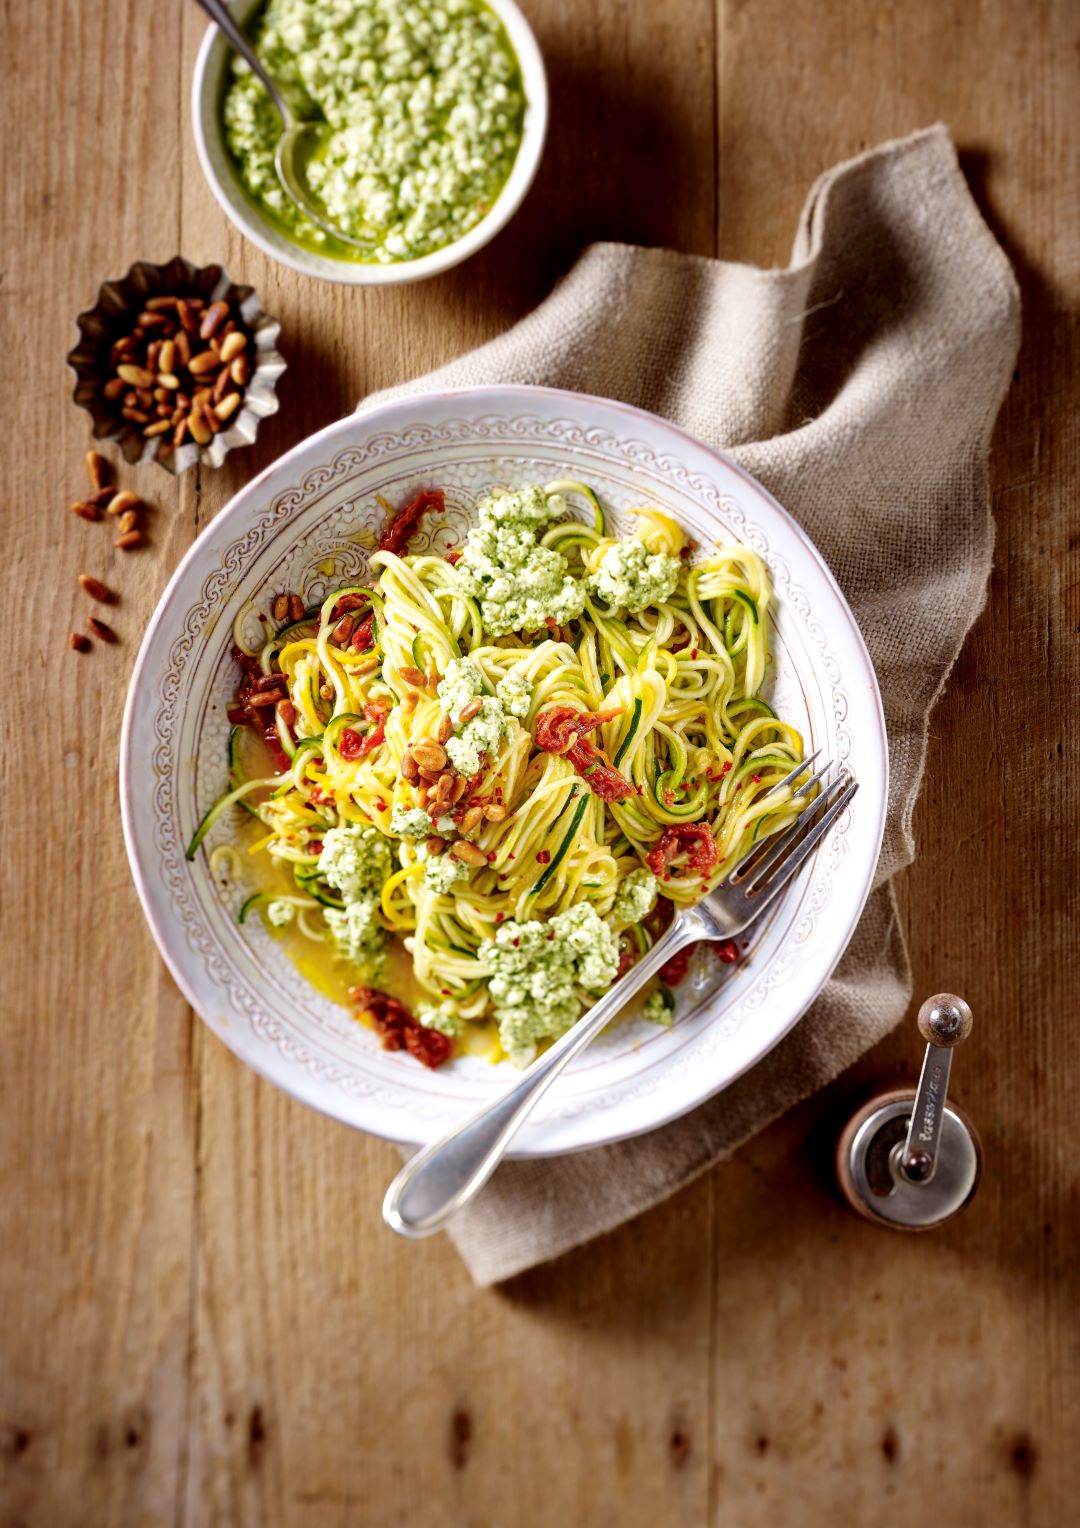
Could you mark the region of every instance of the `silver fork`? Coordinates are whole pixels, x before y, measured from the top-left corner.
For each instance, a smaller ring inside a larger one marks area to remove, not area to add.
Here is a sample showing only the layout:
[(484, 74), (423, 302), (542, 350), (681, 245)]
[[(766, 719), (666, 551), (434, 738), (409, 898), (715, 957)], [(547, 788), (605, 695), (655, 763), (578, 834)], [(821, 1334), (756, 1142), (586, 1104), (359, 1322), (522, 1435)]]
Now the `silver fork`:
[[(755, 846), (720, 885), (697, 904), (678, 910), (669, 928), (644, 957), (503, 1093), (450, 1132), (412, 1157), (392, 1182), (383, 1201), (384, 1221), (404, 1237), (424, 1237), (440, 1229), (477, 1194), (490, 1177), (527, 1115), (573, 1057), (582, 1052), (632, 996), (678, 951), (697, 941), (728, 939), (742, 933), (786, 887), (855, 796), (858, 784), (844, 771), (828, 782), (829, 763), (795, 789), (795, 797), (806, 797), (818, 785), (821, 791), (789, 828)], [(797, 779), (817, 760), (815, 753), (772, 788), (777, 791)]]

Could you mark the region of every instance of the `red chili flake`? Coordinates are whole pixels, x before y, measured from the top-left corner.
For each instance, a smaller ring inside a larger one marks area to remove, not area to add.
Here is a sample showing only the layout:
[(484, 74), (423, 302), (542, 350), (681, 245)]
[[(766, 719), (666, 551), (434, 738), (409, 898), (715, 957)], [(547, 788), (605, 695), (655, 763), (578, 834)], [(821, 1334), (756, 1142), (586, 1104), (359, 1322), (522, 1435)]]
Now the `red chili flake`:
[(692, 660), (698, 658), (698, 649), (695, 645), (692, 649), (690, 653), (690, 657)]
[(722, 777), (731, 771), (733, 764), (731, 760), (729, 760), (724, 762), (720, 772)]
[(761, 783), (762, 778), (759, 774), (754, 774), (749, 778), (755, 783)]
[(738, 962), (739, 954), (735, 941), (730, 939), (717, 942), (712, 942), (711, 947), (715, 956), (723, 963), (732, 964)]
[(358, 652), (368, 651), (374, 645), (373, 628), (375, 616), (373, 611), (355, 628), (349, 643), (350, 650)]
[(433, 509), (442, 514), (445, 508), (445, 497), (442, 490), (420, 490), (410, 502), (394, 513), (380, 535), (378, 546), (380, 550), (402, 555), (407, 552), (409, 540), (417, 528), (420, 520), (427, 511)]
[(380, 798), (377, 798), (374, 804), (377, 810), (384, 813), (387, 809), (387, 805), (385, 801)]
[(487, 855), (487, 859), (489, 863), (493, 863), (496, 859), (497, 855), (495, 851), (490, 851)]
[(710, 828), (704, 823), (675, 825), (664, 830), (657, 845), (646, 857), (646, 864), (658, 876), (665, 874), (667, 866), (681, 853), (686, 852), (688, 867), (692, 870), (707, 871), (716, 863), (717, 855), (716, 843)]
[(461, 548), (452, 550), (446, 554), (444, 560), (452, 566), (456, 564), (460, 560), (463, 555), (463, 551)]
[(542, 864), (546, 864), (550, 862), (551, 856), (550, 851), (546, 850), (538, 851), (535, 857), (537, 862)]
[(663, 793), (665, 804), (670, 808), (674, 802), (674, 793), (669, 789), (665, 789)]
[(501, 923), (505, 918), (505, 914), (501, 911), (496, 914), (494, 922), (497, 924)]
[(311, 840), (308, 846), (310, 852), (321, 855), (323, 848), (323, 841), (317, 839), (315, 840)]
[(624, 940), (620, 949), (619, 963), (616, 974), (616, 980), (628, 972), (636, 962), (638, 957), (636, 944)]
[(271, 724), (265, 728), (263, 734), (264, 740), (268, 747), (279, 773), (284, 773), (290, 768), (291, 762), (282, 747), (279, 735), (275, 726)]
[(358, 1012), (367, 1016), (382, 1037), (383, 1047), (388, 1050), (405, 1049), (425, 1066), (435, 1069), (448, 1058), (452, 1050), (452, 1042), (448, 1036), (420, 1024), (404, 1005), (387, 993), (369, 987), (356, 987), (349, 990), (349, 996), (357, 1006)]
[(391, 708), (386, 703), (378, 701), (371, 701), (363, 703), (363, 716), (376, 725), (386, 720), (389, 716)]

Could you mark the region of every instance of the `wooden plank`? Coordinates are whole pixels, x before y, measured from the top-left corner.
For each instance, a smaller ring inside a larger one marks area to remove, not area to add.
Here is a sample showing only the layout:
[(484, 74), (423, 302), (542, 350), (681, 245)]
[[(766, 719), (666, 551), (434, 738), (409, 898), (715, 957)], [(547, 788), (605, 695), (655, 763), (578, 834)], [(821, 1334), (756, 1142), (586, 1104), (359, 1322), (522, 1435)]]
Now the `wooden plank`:
[[(148, 941), (120, 841), (115, 775), (122, 701), (138, 641), (169, 569), (191, 538), (191, 521), (177, 516), (175, 485), (156, 468), (123, 474), (153, 499), (152, 549), (130, 557), (113, 550), (108, 525), (89, 525), (67, 512), (69, 503), (86, 492), (87, 418), (68, 402), (74, 379), (64, 365), (77, 311), (91, 304), (102, 279), (122, 274), (134, 258), (169, 258), (177, 239), (178, 9), (162, 7), (153, 26), (138, 0), (102, 8), (54, 0), (45, 6), (5, 6), (3, 234), (6, 544), (10, 568), (5, 629), (17, 656), (8, 666), (0, 792), (5, 805), (3, 924), (5, 968), (0, 1079), (0, 1146), (6, 1190), (0, 1198), (0, 1514), (9, 1523), (151, 1522), (171, 1519), (186, 1423), (190, 1253), (193, 1198), (190, 1018)], [(80, 656), (67, 649), (67, 634), (91, 608), (75, 583), (84, 568), (123, 590), (110, 617), (122, 644)]]

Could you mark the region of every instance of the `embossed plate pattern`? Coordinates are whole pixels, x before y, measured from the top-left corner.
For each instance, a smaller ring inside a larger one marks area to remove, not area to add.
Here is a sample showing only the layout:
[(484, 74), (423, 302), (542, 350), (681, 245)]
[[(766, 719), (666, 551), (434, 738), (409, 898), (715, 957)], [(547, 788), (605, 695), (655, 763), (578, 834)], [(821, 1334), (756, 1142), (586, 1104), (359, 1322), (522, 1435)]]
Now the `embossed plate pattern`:
[[(364, 547), (383, 520), (375, 495), (401, 503), (423, 484), (446, 489), (447, 521), (427, 528), (413, 549), (442, 551), (463, 539), (475, 500), (492, 486), (578, 476), (594, 485), (624, 532), (630, 507), (649, 501), (674, 516), (701, 546), (741, 539), (767, 559), (776, 589), (769, 684), (777, 710), (802, 729), (808, 749), (819, 748), (854, 769), (861, 793), (801, 878), (752, 938), (740, 964), (728, 968), (701, 951), (679, 994), (678, 1025), (668, 1032), (634, 1017), (614, 1027), (566, 1074), (518, 1139), (517, 1155), (546, 1155), (598, 1145), (655, 1128), (726, 1086), (778, 1042), (812, 1002), (845, 948), (869, 893), (883, 832), (887, 782), (886, 741), (876, 678), (852, 614), (816, 549), (765, 490), (727, 459), (654, 416), (612, 402), (545, 389), (494, 387), (407, 398), (349, 417), (311, 437), (264, 471), (203, 532), (173, 576), (146, 635), (129, 690), (121, 749), (121, 796), (125, 839), (139, 896), (163, 956), (189, 1002), (237, 1056), (301, 1100), (349, 1124), (404, 1143), (432, 1139), (502, 1084), (506, 1069), (469, 1056), (430, 1073), (402, 1053), (389, 1053), (343, 1009), (314, 991), (257, 921), (239, 926), (234, 915), (244, 893), (215, 886), (203, 855), (191, 866), (183, 850), (203, 810), (225, 786), (226, 711), (237, 679), (229, 654), (232, 622), (247, 605), (250, 619), (283, 587), (317, 597), (366, 570)], [(208, 843), (243, 841), (238, 821), (218, 825)]]

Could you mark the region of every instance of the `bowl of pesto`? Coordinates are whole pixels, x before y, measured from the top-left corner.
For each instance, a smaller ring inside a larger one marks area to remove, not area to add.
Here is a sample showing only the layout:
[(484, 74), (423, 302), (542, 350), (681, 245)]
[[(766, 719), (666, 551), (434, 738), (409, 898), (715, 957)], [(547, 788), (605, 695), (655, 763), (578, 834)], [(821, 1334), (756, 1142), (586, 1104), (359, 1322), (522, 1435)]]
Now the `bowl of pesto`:
[(519, 207), (535, 176), (547, 132), (547, 85), (542, 59), (531, 29), (511, 0), (241, 0), (233, 10), (266, 66), (303, 119), (326, 124), (304, 169), (308, 186), (333, 223), (364, 243), (364, 249), (335, 240), (308, 220), (278, 182), (273, 159), (282, 124), (264, 88), (215, 27), (209, 27), (199, 52), (193, 83), (193, 120), (200, 163), (213, 194), (231, 221), (266, 254), (305, 274), (356, 285), (402, 283), (438, 274), (468, 257), (494, 237)]

